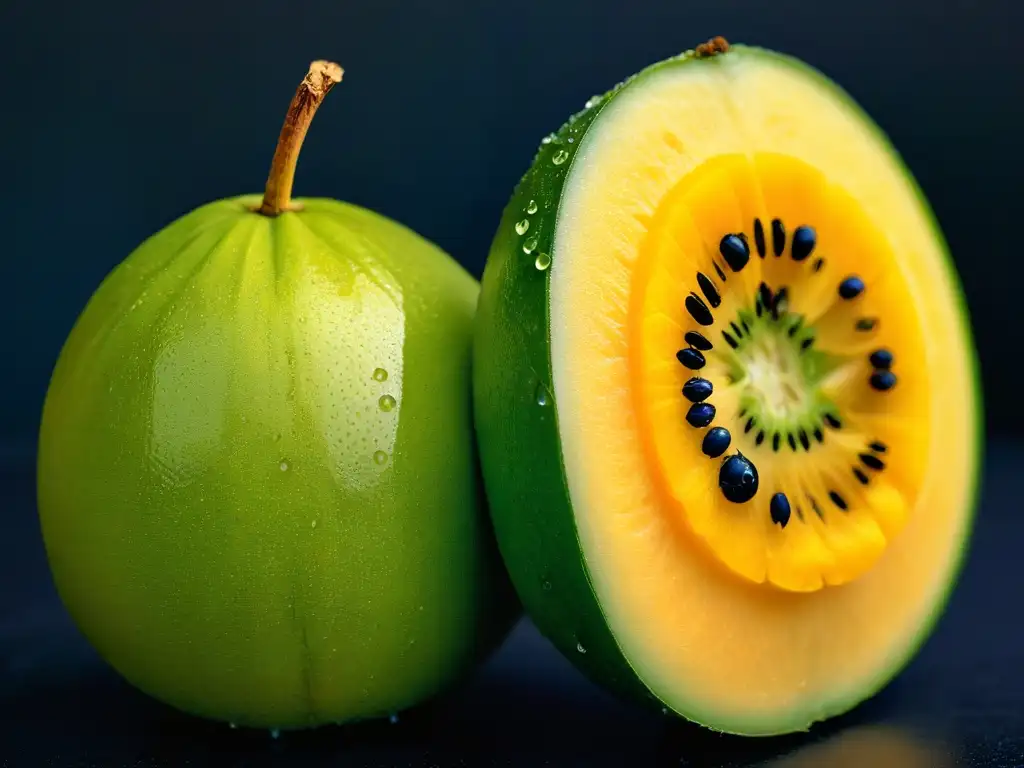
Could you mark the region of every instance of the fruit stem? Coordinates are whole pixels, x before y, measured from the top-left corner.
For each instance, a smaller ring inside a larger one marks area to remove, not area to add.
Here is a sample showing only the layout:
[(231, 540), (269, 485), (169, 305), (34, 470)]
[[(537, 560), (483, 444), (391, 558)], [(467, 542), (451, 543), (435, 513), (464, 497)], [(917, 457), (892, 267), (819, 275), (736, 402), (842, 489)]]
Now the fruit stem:
[(287, 112), (277, 143), (259, 212), (264, 215), (275, 216), (292, 208), (291, 195), (298, 158), (307, 130), (316, 111), (327, 94), (342, 78), (343, 70), (337, 63), (321, 60), (311, 62), (308, 72), (298, 87)]

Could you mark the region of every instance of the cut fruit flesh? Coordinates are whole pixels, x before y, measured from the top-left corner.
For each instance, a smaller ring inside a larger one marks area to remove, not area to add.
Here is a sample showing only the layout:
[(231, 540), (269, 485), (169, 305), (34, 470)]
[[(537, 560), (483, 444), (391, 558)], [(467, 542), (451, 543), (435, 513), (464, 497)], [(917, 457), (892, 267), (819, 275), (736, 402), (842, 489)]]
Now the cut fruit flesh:
[[(675, 712), (720, 730), (752, 734), (786, 733), (848, 709), (881, 687), (913, 653), (939, 613), (961, 558), (973, 510), (980, 411), (971, 338), (941, 236), (914, 184), (887, 142), (847, 98), (819, 75), (787, 57), (756, 49), (737, 47), (708, 61), (685, 57), (651, 67), (569, 124), (571, 162), (553, 160), (566, 146), (540, 153), (501, 226), (509, 229), (530, 195), (547, 194), (554, 221), (534, 221), (532, 246), (551, 254), (550, 271), (521, 265), (523, 239), (499, 233), (485, 276), (478, 333), (476, 399), (484, 472), (502, 550), (521, 597), (540, 629), (592, 676), (622, 691), (648, 693)], [(757, 465), (761, 486), (750, 501), (730, 503), (719, 486), (719, 467), (738, 452)], [(506, 379), (511, 360), (551, 389), (554, 420), (529, 413)], [(691, 427), (683, 386), (693, 376), (712, 382), (712, 423)], [(753, 404), (764, 421), (807, 424), (803, 433), (781, 434), (779, 451), (738, 415)], [(898, 385), (884, 391), (870, 384), (873, 351), (892, 350)], [(774, 293), (787, 286), (787, 308), (780, 320), (754, 311), (762, 280)], [(725, 262), (719, 245), (728, 234), (744, 235), (751, 258), (736, 272)], [(546, 295), (546, 327), (519, 322), (509, 303), (530, 307), (539, 291)], [(729, 428), (732, 444), (719, 459), (702, 453), (702, 438), (715, 425)], [(792, 257), (793, 231), (802, 224), (815, 229), (815, 251), (800, 261)], [(786, 526), (774, 522), (769, 501), (784, 490), (794, 511)], [(855, 274), (867, 288), (852, 300), (840, 297), (839, 284)], [(735, 320), (748, 343), (734, 350), (722, 334)], [(703, 365), (692, 369), (676, 358), (688, 346), (701, 352)], [(782, 255), (775, 256), (772, 223), (777, 218), (787, 233)], [(711, 312), (711, 324), (686, 305), (691, 292)], [(599, 651), (580, 654), (572, 641), (585, 635)], [(700, 351), (686, 333), (699, 332), (714, 348)], [(786, 317), (801, 319), (801, 331), (790, 337)], [(575, 545), (580, 564), (561, 566)]]

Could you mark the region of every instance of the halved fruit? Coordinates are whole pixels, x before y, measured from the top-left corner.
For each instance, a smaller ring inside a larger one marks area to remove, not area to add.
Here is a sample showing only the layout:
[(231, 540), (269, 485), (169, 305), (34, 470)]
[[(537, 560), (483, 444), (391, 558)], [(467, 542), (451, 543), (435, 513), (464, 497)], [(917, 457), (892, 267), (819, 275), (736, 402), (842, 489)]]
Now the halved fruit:
[(878, 690), (910, 659), (942, 610), (968, 539), (977, 473), (981, 419), (975, 357), (964, 305), (941, 233), (913, 179), (881, 132), (837, 86), (792, 57), (718, 40), (647, 69), (591, 103), (545, 140), (504, 214), (484, 275), (475, 345), (475, 407), (485, 480), (503, 555), (528, 613), (544, 634), (600, 684), (648, 700), (715, 729), (746, 734), (787, 733), (845, 711)]

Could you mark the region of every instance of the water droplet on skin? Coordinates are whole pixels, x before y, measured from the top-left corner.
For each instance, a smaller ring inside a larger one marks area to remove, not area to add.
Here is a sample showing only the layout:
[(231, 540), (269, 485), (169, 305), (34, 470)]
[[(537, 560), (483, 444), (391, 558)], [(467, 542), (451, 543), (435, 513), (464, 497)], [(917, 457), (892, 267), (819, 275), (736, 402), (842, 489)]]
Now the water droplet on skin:
[(543, 383), (538, 383), (535, 393), (535, 397), (536, 401), (539, 406), (547, 406), (550, 400), (549, 394), (547, 389)]
[(585, 109), (590, 109), (594, 107), (600, 100), (602, 96), (597, 95), (590, 97), (586, 102), (584, 106)]
[(288, 471), (289, 467), (289, 465), (287, 461), (281, 461), (279, 465), (280, 471), (284, 472)]
[(372, 377), (375, 381), (380, 382), (385, 382), (388, 378), (388, 373), (385, 369), (381, 368), (376, 368), (373, 372)]
[(317, 520), (313, 519), (311, 523), (311, 528), (313, 528), (315, 529), (317, 525)]
[(384, 465), (388, 460), (388, 454), (382, 450), (378, 450), (373, 454), (373, 458), (374, 462), (378, 465)]
[(524, 219), (516, 223), (515, 230), (518, 235), (524, 235), (528, 231), (530, 224), (529, 219)]
[(663, 707), (662, 706), (661, 711), (663, 715), (668, 715), (669, 713), (669, 711), (667, 707)]
[(550, 591), (552, 588), (551, 582), (546, 580), (542, 582), (542, 589), (545, 591)]
[(587, 652), (586, 648), (580, 643), (578, 641), (576, 648), (577, 652), (581, 654), (586, 654)]
[(238, 727), (238, 725), (236, 723), (232, 722), (229, 723), (229, 728), (232, 729), (237, 729)]
[(542, 138), (541, 143), (546, 145), (550, 143), (552, 139), (553, 138), (549, 135)]
[(382, 395), (379, 399), (378, 403), (381, 411), (388, 412), (393, 410), (396, 405), (396, 401), (394, 397), (390, 395)]
[(538, 241), (536, 237), (531, 237), (525, 241), (522, 247), (524, 253), (528, 255), (532, 253), (537, 247)]
[(559, 166), (565, 162), (568, 159), (569, 155), (568, 151), (564, 149), (560, 149), (552, 156), (552, 161), (554, 165)]
[(535, 266), (538, 271), (545, 271), (551, 265), (551, 257), (546, 253), (542, 252), (537, 255), (535, 262)]
[(389, 722), (393, 725), (398, 723), (399, 721), (399, 716), (396, 714), (391, 714), (389, 718)]
[(574, 143), (574, 137), (569, 137), (567, 140), (569, 144)]
[(536, 213), (538, 209), (538, 205), (535, 200), (530, 200), (526, 209), (526, 214), (532, 215)]
[(276, 739), (280, 738), (280, 730), (275, 728), (270, 730), (270, 734), (271, 738)]

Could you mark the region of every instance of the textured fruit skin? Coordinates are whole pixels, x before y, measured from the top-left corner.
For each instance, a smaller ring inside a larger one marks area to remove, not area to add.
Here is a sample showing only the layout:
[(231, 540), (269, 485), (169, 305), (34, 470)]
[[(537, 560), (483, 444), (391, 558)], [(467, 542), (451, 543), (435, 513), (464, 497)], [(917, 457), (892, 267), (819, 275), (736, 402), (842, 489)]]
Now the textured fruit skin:
[[(533, 254), (543, 252), (555, 259), (553, 240), (563, 188), (577, 149), (601, 112), (624, 88), (671, 67), (702, 65), (691, 51), (647, 67), (595, 99), (543, 142), (507, 205), (493, 241), (483, 275), (474, 342), (474, 407), (483, 473), (499, 547), (519, 597), (538, 629), (575, 665), (597, 684), (646, 706), (664, 707), (638, 676), (620, 650), (593, 589), (579, 540), (563, 467), (558, 429), (558, 404), (554, 396), (550, 352), (549, 282), (551, 270), (537, 270)], [(816, 709), (788, 727), (765, 728), (755, 723), (725, 728), (709, 724), (700, 711), (678, 713), (696, 723), (742, 735), (771, 735), (807, 729), (813, 722), (843, 713), (878, 692), (916, 653), (942, 613), (970, 543), (966, 538), (946, 589), (904, 656), (896, 659), (887, 674), (866, 684), (862, 695), (830, 712)], [(975, 431), (972, 438), (974, 478), (965, 530), (970, 530), (977, 500), (983, 421), (978, 359), (972, 355), (967, 372), (974, 394)], [(769, 55), (814, 78), (822, 89), (847, 102), (863, 118), (866, 130), (879, 131), (859, 107), (833, 83), (798, 59), (745, 46), (733, 46), (729, 55)], [(924, 211), (928, 212), (936, 239), (943, 247), (965, 338), (974, 349), (966, 305), (940, 229), (914, 178), (906, 174)], [(525, 218), (530, 220), (529, 234), (537, 239), (535, 249), (526, 256), (515, 224)], [(544, 386), (546, 406), (538, 407), (535, 387)], [(539, 206), (536, 214), (527, 216), (531, 200)], [(903, 164), (886, 140), (895, 161)]]
[(44, 406), (38, 458), (39, 511), (48, 557), (60, 595), (75, 621), (97, 650), (129, 681), (153, 696), (190, 713), (252, 726), (290, 728), (376, 717), (414, 705), (454, 683), (501, 640), (519, 611), (496, 551), (483, 499), (473, 438), (470, 392), (471, 332), (479, 285), (440, 249), (395, 222), (361, 208), (329, 200), (303, 200), (304, 210), (269, 218), (248, 211), (259, 198), (243, 197), (203, 205), (146, 241), (108, 276), (87, 305), (60, 354)]

